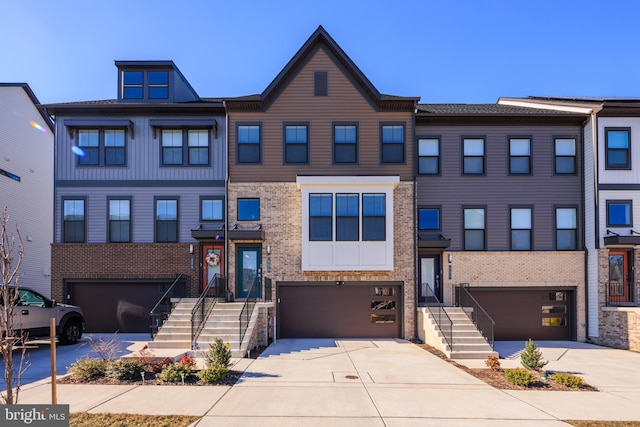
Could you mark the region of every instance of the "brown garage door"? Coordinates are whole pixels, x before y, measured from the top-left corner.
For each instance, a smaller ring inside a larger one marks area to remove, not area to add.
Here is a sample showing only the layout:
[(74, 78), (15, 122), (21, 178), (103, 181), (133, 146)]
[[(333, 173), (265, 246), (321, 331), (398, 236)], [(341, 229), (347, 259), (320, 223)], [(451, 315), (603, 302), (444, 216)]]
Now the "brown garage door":
[(569, 290), (538, 289), (520, 290), (511, 289), (507, 290), (484, 289), (482, 290), (471, 288), (471, 293), (496, 323), (494, 332), (496, 340), (572, 340), (573, 296), (573, 291)]
[(125, 333), (146, 333), (150, 331), (150, 322), (149, 313), (162, 295), (162, 284), (152, 283), (74, 283), (70, 285), (71, 303), (82, 307), (86, 322), (86, 332), (112, 333), (116, 332)]
[(281, 283), (277, 286), (278, 298), (278, 328), (280, 338), (396, 338), (401, 336), (402, 315), (401, 298), (401, 285), (396, 283), (348, 282), (344, 285), (320, 283)]

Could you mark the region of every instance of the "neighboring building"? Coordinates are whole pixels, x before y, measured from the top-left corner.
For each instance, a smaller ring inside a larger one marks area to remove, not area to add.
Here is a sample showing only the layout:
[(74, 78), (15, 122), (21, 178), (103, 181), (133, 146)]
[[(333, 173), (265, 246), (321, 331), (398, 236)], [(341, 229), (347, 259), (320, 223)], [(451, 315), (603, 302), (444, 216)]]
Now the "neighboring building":
[[(224, 273), (224, 229), (226, 162), (225, 116), (222, 101), (200, 98), (172, 61), (117, 61), (117, 100), (64, 103), (41, 106), (56, 122), (55, 185), (55, 233), (52, 248), (52, 294), (57, 299), (82, 306), (85, 310), (88, 332), (149, 332), (149, 311), (181, 273), (187, 285), (189, 295), (197, 296), (213, 274)], [(217, 254), (215, 266), (200, 265), (209, 253)]]
[(53, 125), (49, 118), (41, 113), (37, 108), (38, 100), (27, 83), (0, 83), (0, 213), (5, 207), (9, 216), (9, 227), (7, 232), (15, 238), (14, 242), (13, 257), (17, 261), (18, 251), (18, 240), (17, 225), (24, 247), (24, 254), (19, 275), (19, 285), (31, 288), (46, 296), (50, 296), (51, 254), (50, 245), (53, 233), (53, 154), (54, 146)]
[(229, 281), (239, 299), (246, 295), (254, 277), (260, 274), (270, 279), (277, 296), (276, 312), (279, 337), (414, 337), (415, 297), (414, 187), (413, 180), (413, 115), (419, 98), (383, 95), (376, 89), (323, 28), (319, 27), (266, 89), (258, 95), (227, 99), (229, 158), (228, 210), (229, 232)]
[(417, 172), (416, 184), (419, 302), (424, 304), (432, 292), (447, 304), (455, 303), (454, 286), (467, 283), (471, 293), (495, 321), (495, 340), (585, 339), (585, 253), (583, 247), (582, 145), (581, 126), (585, 119), (583, 114), (489, 104), (428, 104), (419, 106), (416, 116)]
[(523, 105), (539, 108), (579, 112), (587, 115), (588, 119), (583, 125), (584, 145), (585, 233), (585, 245), (587, 253), (587, 289), (588, 339), (593, 342), (608, 346), (640, 351), (640, 288), (634, 272), (640, 267), (640, 208), (640, 153), (635, 149), (640, 133), (640, 99), (566, 98), (530, 97), (522, 99), (516, 98), (500, 98), (500, 104)]

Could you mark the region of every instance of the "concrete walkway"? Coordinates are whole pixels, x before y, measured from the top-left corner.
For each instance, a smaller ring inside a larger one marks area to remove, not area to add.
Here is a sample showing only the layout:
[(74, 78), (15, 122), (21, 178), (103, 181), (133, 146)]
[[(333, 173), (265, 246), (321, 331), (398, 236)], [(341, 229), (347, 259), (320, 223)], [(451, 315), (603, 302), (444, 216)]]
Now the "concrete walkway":
[[(268, 348), (258, 359), (240, 359), (234, 369), (244, 370), (244, 374), (235, 386), (126, 386), (58, 385), (58, 403), (69, 403), (71, 412), (120, 412), (154, 414), (185, 414), (203, 416), (196, 426), (296, 426), (300, 425), (323, 426), (561, 426), (563, 419), (620, 420), (640, 420), (640, 381), (634, 381), (640, 366), (640, 354), (617, 350), (588, 348), (583, 359), (581, 349), (558, 350), (557, 362), (566, 363), (569, 371), (583, 373), (587, 382), (597, 387), (605, 386), (601, 392), (502, 391), (493, 388), (409, 342), (397, 340), (280, 340)], [(21, 392), (20, 403), (50, 403), (50, 382), (42, 381), (25, 387)], [(598, 361), (606, 360), (619, 368), (615, 372), (621, 372), (618, 380), (610, 380), (614, 373), (587, 373), (585, 368), (598, 367)], [(626, 382), (624, 369), (633, 371)], [(520, 362), (513, 357), (504, 363)]]

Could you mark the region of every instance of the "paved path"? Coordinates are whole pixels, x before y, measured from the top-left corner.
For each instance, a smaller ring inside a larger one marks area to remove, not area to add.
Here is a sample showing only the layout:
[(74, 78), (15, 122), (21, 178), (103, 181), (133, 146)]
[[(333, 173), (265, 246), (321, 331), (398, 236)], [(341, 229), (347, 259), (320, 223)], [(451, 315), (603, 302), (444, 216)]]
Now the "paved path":
[[(186, 414), (203, 416), (195, 425), (206, 426), (344, 426), (561, 426), (566, 419), (640, 420), (640, 383), (636, 382), (599, 392), (566, 392), (502, 391), (491, 387), (409, 342), (397, 340), (280, 340), (269, 348), (257, 359), (240, 359), (236, 368), (246, 372), (236, 385), (208, 387), (156, 386), (94, 386), (58, 385), (58, 403), (70, 403), (72, 412), (119, 412), (161, 414)], [(50, 399), (50, 384), (42, 381), (22, 390), (21, 403), (47, 403)], [(640, 354), (615, 350), (610, 357), (633, 363), (637, 372), (640, 363)], [(592, 366), (590, 359), (581, 366)]]

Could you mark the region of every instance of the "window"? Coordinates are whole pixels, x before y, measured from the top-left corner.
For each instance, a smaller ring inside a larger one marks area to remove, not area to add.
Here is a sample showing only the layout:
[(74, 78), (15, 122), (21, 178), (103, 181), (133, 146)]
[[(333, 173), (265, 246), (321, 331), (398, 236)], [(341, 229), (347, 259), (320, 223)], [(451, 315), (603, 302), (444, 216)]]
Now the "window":
[(285, 145), (285, 163), (308, 163), (308, 125), (284, 125)]
[(404, 152), (405, 128), (403, 124), (394, 124), (392, 125), (382, 125), (381, 130), (382, 154), (381, 152), (382, 163), (404, 163)]
[(385, 207), (386, 203), (386, 194), (365, 194), (362, 195), (363, 214), (362, 223), (362, 241), (384, 241), (386, 237), (385, 225), (386, 219)]
[(109, 199), (109, 242), (131, 242), (131, 203), (130, 199)]
[(178, 242), (178, 199), (156, 199), (156, 242)]
[(623, 227), (632, 226), (632, 200), (612, 200), (607, 202), (607, 227)]
[(169, 73), (165, 71), (148, 71), (148, 99), (167, 99), (169, 95)]
[(436, 138), (428, 138), (424, 139), (418, 139), (418, 146), (419, 168), (419, 174), (427, 174), (436, 175), (440, 173), (440, 155), (439, 151), (440, 141)]
[[(169, 166), (179, 166), (183, 165), (186, 158), (188, 165), (209, 165), (209, 131), (205, 129), (162, 129), (162, 165)], [(187, 147), (184, 146), (183, 140), (187, 140)]]
[(527, 138), (509, 138), (509, 154), (510, 158), (509, 162), (509, 174), (531, 174), (531, 140)]
[(555, 138), (555, 174), (576, 174), (576, 141), (572, 138)]
[(169, 71), (123, 71), (122, 76), (122, 99), (156, 99), (160, 100), (169, 98)]
[(325, 70), (325, 72), (314, 72), (314, 96), (328, 96), (328, 74)]
[(630, 144), (630, 128), (605, 128), (606, 156), (606, 169), (631, 169)]
[(336, 194), (336, 241), (359, 241), (359, 194)]
[(464, 250), (485, 250), (485, 208), (465, 208), (463, 213), (464, 217)]
[(332, 204), (333, 194), (321, 193), (323, 194), (309, 194), (309, 241), (330, 241), (333, 239), (332, 224), (333, 209)]
[(465, 138), (463, 141), (463, 174), (475, 174), (479, 175), (484, 174), (485, 152), (485, 140), (480, 138)]
[(237, 163), (261, 163), (261, 126), (256, 124), (254, 125), (237, 125)]
[(85, 219), (85, 200), (81, 199), (67, 199), (63, 201), (63, 243), (80, 243), (85, 242), (85, 232), (86, 228)]
[(577, 208), (556, 208), (556, 250), (576, 250), (577, 246)]
[(334, 163), (357, 163), (358, 159), (357, 140), (358, 131), (357, 124), (335, 124), (333, 128), (334, 152)]
[(532, 250), (532, 208), (511, 208), (510, 214), (511, 228), (511, 250), (515, 251), (522, 250)]
[(223, 205), (223, 199), (219, 198), (211, 198), (201, 197), (200, 220), (203, 221), (222, 221), (223, 219), (224, 206)]
[(78, 165), (98, 166), (102, 165), (109, 166), (120, 166), (125, 165), (125, 133), (124, 129), (79, 129), (77, 146), (79, 147), (78, 154)]
[(247, 221), (260, 220), (260, 200), (256, 198), (248, 198), (244, 199), (237, 199), (237, 216), (239, 221)]
[(440, 208), (420, 208), (418, 211), (418, 226), (419, 230), (430, 230), (432, 231), (441, 229), (440, 222)]

